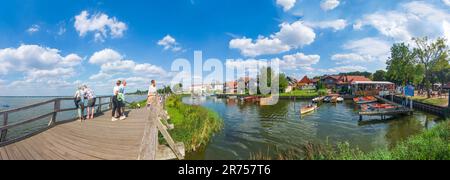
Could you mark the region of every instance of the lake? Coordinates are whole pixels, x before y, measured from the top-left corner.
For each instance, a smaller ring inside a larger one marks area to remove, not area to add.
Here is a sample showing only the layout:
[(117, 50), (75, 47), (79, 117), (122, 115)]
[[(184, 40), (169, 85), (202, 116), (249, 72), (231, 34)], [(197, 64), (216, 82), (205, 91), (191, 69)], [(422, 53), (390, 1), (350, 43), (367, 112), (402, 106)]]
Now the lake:
[(187, 97), (182, 100), (189, 104), (201, 105), (219, 113), (224, 121), (224, 129), (214, 136), (209, 144), (199, 151), (187, 155), (187, 159), (200, 160), (204, 159), (221, 160), (245, 160), (250, 158), (251, 154), (261, 153), (268, 156), (275, 157), (281, 152), (296, 150), (301, 152), (304, 145), (309, 142), (316, 143), (327, 143), (348, 142), (354, 147), (358, 147), (364, 151), (371, 151), (378, 148), (388, 148), (405, 139), (435, 125), (439, 118), (433, 115), (417, 111), (413, 115), (394, 118), (388, 121), (380, 121), (376, 117), (372, 119), (365, 117), (363, 123), (359, 122), (358, 109), (351, 100), (340, 104), (324, 104), (315, 112), (302, 117), (299, 112), (300, 107), (309, 104), (310, 100), (281, 100), (276, 106), (262, 106), (237, 102), (228, 103), (226, 99), (208, 98), (203, 100)]

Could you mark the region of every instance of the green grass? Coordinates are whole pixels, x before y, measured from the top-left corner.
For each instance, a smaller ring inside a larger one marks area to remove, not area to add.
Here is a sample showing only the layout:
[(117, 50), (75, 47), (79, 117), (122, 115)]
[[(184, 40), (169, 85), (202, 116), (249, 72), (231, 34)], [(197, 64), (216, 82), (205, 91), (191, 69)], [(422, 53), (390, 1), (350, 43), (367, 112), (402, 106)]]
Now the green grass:
[(327, 90), (318, 90), (320, 91), (312, 90), (296, 90), (289, 93), (281, 93), (280, 96), (283, 97), (287, 97), (292, 96), (308, 98), (312, 98), (316, 97), (320, 95), (325, 95), (327, 94)]
[[(334, 147), (328, 143), (324, 145), (310, 143), (304, 146), (304, 153), (301, 157), (300, 154), (293, 151), (286, 153), (281, 153), (277, 159), (282, 160), (297, 160), (301, 159), (308, 160), (450, 160), (450, 121), (446, 121), (441, 123), (432, 129), (421, 133), (421, 134), (412, 137), (398, 144), (391, 149), (380, 149), (367, 153), (364, 152), (357, 148), (351, 148), (349, 143), (340, 143)], [(273, 159), (260, 154), (258, 154), (252, 157), (253, 159), (264, 160)]]
[(170, 133), (175, 141), (182, 142), (185, 144), (186, 150), (188, 152), (192, 152), (207, 144), (212, 136), (217, 132), (221, 130), (223, 126), (223, 122), (217, 113), (203, 107), (199, 106), (189, 105), (182, 103), (180, 96), (172, 96), (167, 99), (166, 104), (166, 108), (170, 116), (170, 122), (175, 125), (175, 129), (171, 130)]
[(420, 96), (416, 96), (412, 98), (414, 99), (413, 100), (427, 104), (429, 104), (437, 106), (446, 107), (448, 104), (448, 98), (429, 98)]

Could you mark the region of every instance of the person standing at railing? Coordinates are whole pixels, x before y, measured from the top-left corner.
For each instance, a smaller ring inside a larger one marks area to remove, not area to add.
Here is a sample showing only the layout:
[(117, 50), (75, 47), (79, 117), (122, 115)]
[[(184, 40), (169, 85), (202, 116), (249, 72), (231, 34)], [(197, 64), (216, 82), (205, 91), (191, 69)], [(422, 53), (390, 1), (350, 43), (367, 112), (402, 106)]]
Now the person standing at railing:
[(80, 86), (76, 92), (74, 96), (75, 100), (75, 105), (78, 110), (78, 116), (80, 121), (83, 121), (84, 119), (85, 97), (84, 90), (82, 86)]
[(85, 84), (84, 86), (84, 90), (85, 96), (87, 100), (87, 119), (93, 119), (94, 117), (95, 110), (96, 98), (94, 91), (90, 88), (88, 88)]
[(156, 105), (157, 97), (156, 99), (157, 93), (156, 82), (157, 81), (153, 80), (151, 81), (151, 85), (149, 86), (147, 102), (147, 109), (149, 109), (153, 106)]
[[(120, 99), (121, 95), (120, 91), (120, 87), (122, 83), (122, 81), (118, 80), (120, 81), (117, 81), (116, 85), (113, 89), (112, 110), (112, 121), (116, 121), (120, 119), (118, 118), (121, 118), (123, 114), (122, 115), (122, 111), (119, 99)], [(117, 114), (119, 116), (116, 116), (116, 112)]]
[(119, 104), (121, 109), (122, 115), (121, 120), (125, 119), (126, 118), (125, 109), (126, 100), (125, 97), (125, 89), (127, 85), (127, 84), (126, 80), (123, 80), (122, 83), (119, 88), (119, 93), (120, 97), (119, 100)]

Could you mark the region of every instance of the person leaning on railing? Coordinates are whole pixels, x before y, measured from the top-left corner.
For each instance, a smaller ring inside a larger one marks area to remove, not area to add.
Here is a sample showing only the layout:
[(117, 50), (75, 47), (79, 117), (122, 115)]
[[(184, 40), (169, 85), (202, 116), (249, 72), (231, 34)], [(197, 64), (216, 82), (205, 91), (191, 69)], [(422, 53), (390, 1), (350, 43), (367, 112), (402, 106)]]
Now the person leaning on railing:
[(75, 105), (78, 110), (78, 116), (80, 121), (83, 121), (84, 119), (84, 112), (85, 104), (84, 106), (85, 101), (84, 96), (85, 98), (84, 90), (82, 86), (80, 86), (76, 92), (74, 96), (74, 99)]

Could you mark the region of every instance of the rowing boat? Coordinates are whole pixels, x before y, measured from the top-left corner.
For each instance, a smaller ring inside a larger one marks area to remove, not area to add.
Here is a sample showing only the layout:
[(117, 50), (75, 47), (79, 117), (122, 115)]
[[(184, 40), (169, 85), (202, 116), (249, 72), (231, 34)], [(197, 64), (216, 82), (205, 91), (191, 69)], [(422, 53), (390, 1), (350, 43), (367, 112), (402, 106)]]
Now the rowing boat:
[(300, 112), (302, 115), (305, 114), (315, 111), (317, 108), (317, 106), (316, 105), (312, 105), (310, 106), (306, 106), (301, 108), (300, 111)]

